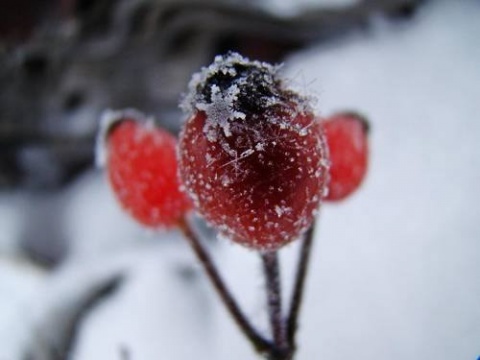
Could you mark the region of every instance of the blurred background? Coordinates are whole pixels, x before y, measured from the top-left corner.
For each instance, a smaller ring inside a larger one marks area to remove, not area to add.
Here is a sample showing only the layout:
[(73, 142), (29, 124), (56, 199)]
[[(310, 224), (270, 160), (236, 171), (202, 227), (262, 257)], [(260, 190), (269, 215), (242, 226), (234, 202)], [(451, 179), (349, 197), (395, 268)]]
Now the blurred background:
[[(480, 2), (476, 0), (242, 0), (2, 0), (0, 16), (0, 295), (0, 360), (95, 359), (252, 359), (256, 358), (223, 311), (180, 235), (175, 232), (151, 233), (137, 225), (120, 210), (104, 180), (102, 171), (94, 168), (94, 148), (100, 114), (106, 109), (134, 108), (155, 116), (159, 124), (176, 134), (184, 120), (178, 104), (192, 74), (211, 62), (215, 55), (234, 50), (252, 59), (285, 64), (283, 69), (292, 85), (315, 96), (320, 117), (342, 110), (354, 110), (366, 115), (372, 123), (371, 164), (367, 181), (356, 196), (336, 206), (323, 206), (300, 335), (298, 359), (425, 360), (477, 359), (480, 355), (480, 286), (478, 264), (480, 256), (480, 101)], [(211, 250), (246, 310), (263, 330), (267, 330), (261, 275), (255, 254), (221, 241), (211, 241)], [(298, 245), (294, 244), (282, 252), (287, 291)], [(199, 220), (198, 225), (209, 237), (214, 235)]]

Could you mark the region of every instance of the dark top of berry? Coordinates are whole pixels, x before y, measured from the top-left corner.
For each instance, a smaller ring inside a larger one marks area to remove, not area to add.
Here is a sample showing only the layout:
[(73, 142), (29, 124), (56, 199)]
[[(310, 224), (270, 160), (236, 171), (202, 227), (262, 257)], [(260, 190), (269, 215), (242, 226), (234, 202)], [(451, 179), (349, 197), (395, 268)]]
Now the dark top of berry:
[(197, 89), (200, 99), (208, 103), (212, 97), (212, 86), (217, 86), (223, 94), (233, 85), (238, 86), (239, 92), (236, 99), (233, 104), (234, 110), (240, 111), (246, 114), (248, 117), (257, 115), (266, 109), (273, 98), (281, 99), (286, 97), (279, 92), (280, 86), (280, 82), (275, 79), (269, 68), (252, 63), (247, 64), (243, 63), (232, 63), (230, 66), (233, 71), (229, 72), (224, 72), (220, 71), (211, 73), (207, 76), (205, 83), (197, 85)]
[(209, 122), (213, 125), (219, 125), (224, 128), (225, 133), (228, 137), (229, 122), (235, 119), (245, 119), (252, 120), (260, 119), (267, 120), (273, 116), (276, 121), (281, 121), (295, 113), (306, 111), (306, 102), (297, 94), (285, 88), (278, 73), (279, 67), (257, 61), (251, 61), (236, 53), (231, 52), (224, 56), (217, 56), (211, 65), (202, 69), (199, 73), (194, 74), (189, 85), (189, 91), (182, 104), (182, 108), (191, 115), (198, 111), (202, 111), (206, 113)]
[(355, 111), (344, 111), (339, 115), (343, 115), (349, 117), (350, 117), (360, 122), (364, 132), (368, 135), (370, 134), (371, 128), (370, 122), (368, 120), (365, 116)]
[(153, 118), (145, 116), (144, 114), (134, 109), (126, 109), (117, 111), (113, 110), (107, 110), (103, 112), (101, 116), (99, 129), (96, 140), (95, 153), (95, 163), (97, 167), (101, 168), (105, 167), (107, 155), (106, 153), (108, 137), (118, 125), (124, 121), (136, 121), (146, 123), (151, 122), (153, 125)]

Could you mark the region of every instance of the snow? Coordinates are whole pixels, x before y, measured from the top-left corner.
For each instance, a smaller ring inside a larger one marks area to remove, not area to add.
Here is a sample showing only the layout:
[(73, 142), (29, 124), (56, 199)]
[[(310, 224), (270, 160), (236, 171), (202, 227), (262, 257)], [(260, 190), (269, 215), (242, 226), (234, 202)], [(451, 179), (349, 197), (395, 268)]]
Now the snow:
[(11, 360), (19, 359), (31, 335), (31, 329), (34, 323), (34, 313), (31, 308), (32, 300), (38, 293), (42, 287), (45, 281), (45, 275), (42, 271), (31, 266), (19, 260), (11, 260), (0, 256), (0, 294), (3, 294), (0, 298), (0, 338), (3, 339), (0, 349), (0, 359)]
[[(427, 360), (476, 359), (480, 354), (480, 283), (478, 279), (480, 192), (480, 149), (478, 145), (480, 102), (480, 48), (477, 44), (480, 33), (480, 3), (471, 1), (429, 2), (411, 23), (391, 25), (378, 21), (373, 32), (355, 35), (339, 43), (299, 52), (286, 61), (285, 72), (291, 76), (315, 80), (308, 87), (319, 95), (318, 110), (324, 116), (340, 110), (353, 109), (365, 114), (371, 122), (371, 164), (366, 181), (358, 194), (339, 204), (322, 206), (300, 327), (298, 359)], [(7, 260), (0, 260), (0, 291), (3, 295), (0, 302), (0, 360), (17, 360), (27, 339), (52, 310), (69, 299), (68, 293), (81, 294), (99, 281), (121, 270), (128, 274), (125, 284), (115, 293), (91, 310), (83, 321), (72, 359), (118, 359), (122, 348), (129, 349), (132, 359), (255, 359), (254, 354), (214, 295), (180, 236), (175, 233), (147, 234), (118, 209), (101, 174), (94, 171), (66, 190), (63, 200), (68, 205), (58, 221), (64, 219), (74, 255), (66, 265), (50, 276), (29, 267)], [(264, 331), (268, 330), (259, 261), (253, 252), (223, 241), (212, 246), (213, 256), (246, 312)], [(9, 256), (14, 252), (25, 221), (12, 194), (2, 194), (0, 198), (1, 253)], [(291, 273), (299, 244), (293, 244), (281, 252), (286, 292), (291, 288)]]
[[(170, 234), (160, 238), (156, 245), (141, 246), (124, 253), (124, 261), (128, 268), (125, 283), (110, 301), (106, 301), (98, 305), (84, 321), (85, 325), (79, 336), (79, 343), (74, 350), (72, 359), (118, 359), (121, 348), (127, 349), (132, 358), (145, 359), (163, 358), (167, 359), (210, 358), (208, 345), (211, 340), (211, 334), (208, 314), (211, 310), (211, 299), (205, 290), (204, 279), (199, 276), (190, 252), (179, 235)], [(182, 242), (184, 246), (178, 246), (177, 242)]]
[(478, 2), (440, 2), (427, 6), (410, 27), (379, 25), (370, 37), (359, 35), (327, 49), (310, 49), (287, 60), (289, 74), (294, 74), (301, 68), (303, 78), (316, 78), (311, 90), (320, 94), (319, 106), (324, 115), (349, 107), (366, 113), (372, 125), (371, 142), (372, 163), (363, 189), (352, 199), (336, 206), (324, 206), (310, 283), (318, 287), (308, 293), (299, 354), (299, 358), (346, 359), (476, 359), (480, 353), (480, 309), (475, 303), (479, 300), (478, 263), (480, 226), (476, 220), (480, 212), (478, 180), (480, 176), (480, 149), (477, 144), (480, 127), (478, 122), (480, 86), (480, 48), (475, 44), (480, 31)]
[(107, 182), (106, 175), (99, 171), (91, 171), (79, 178), (70, 188), (68, 193), (64, 195), (66, 204), (63, 210), (65, 230), (69, 235), (69, 243), (70, 251), (77, 256), (85, 257), (96, 256), (123, 249), (130, 246), (147, 241), (152, 237), (121, 208)]

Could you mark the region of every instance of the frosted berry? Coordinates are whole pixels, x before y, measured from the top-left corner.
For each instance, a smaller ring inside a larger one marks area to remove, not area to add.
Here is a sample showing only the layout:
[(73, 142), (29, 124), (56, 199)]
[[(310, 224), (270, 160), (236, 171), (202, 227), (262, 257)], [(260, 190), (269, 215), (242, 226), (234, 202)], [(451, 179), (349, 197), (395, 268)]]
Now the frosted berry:
[(190, 92), (182, 105), (189, 115), (181, 133), (179, 144), (180, 173), (184, 184), (200, 213), (224, 235), (234, 241), (255, 249), (270, 250), (275, 249), (295, 239), (310, 226), (325, 190), (328, 164), (323, 138), (316, 135), (315, 121), (306, 99), (285, 88), (279, 76), (277, 67), (243, 58), (236, 53), (214, 59), (214, 63), (194, 76), (190, 84)]
[(328, 186), (328, 194), (325, 199), (328, 201), (336, 201), (344, 199), (354, 192), (361, 184), (366, 174), (368, 162), (368, 124), (364, 118), (357, 114), (353, 113), (339, 113), (328, 118), (320, 123), (323, 128), (329, 149), (331, 165), (329, 170), (330, 178)]
[(109, 123), (104, 135), (105, 159), (109, 182), (118, 200), (126, 211), (134, 218), (143, 225), (154, 228), (175, 226), (179, 220), (191, 207), (191, 203), (186, 195), (181, 192), (177, 175), (176, 138), (167, 132), (155, 126), (152, 120), (145, 119), (139, 114), (131, 112), (120, 113), (113, 116), (114, 121)]

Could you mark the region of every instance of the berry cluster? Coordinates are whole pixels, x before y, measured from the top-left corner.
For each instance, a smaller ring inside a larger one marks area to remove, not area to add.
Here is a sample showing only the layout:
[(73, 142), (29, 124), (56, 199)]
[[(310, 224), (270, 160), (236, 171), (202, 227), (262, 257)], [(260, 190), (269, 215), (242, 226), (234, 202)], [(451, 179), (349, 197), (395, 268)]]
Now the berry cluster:
[(368, 123), (356, 113), (340, 113), (323, 120), (316, 119), (306, 99), (287, 89), (279, 76), (277, 67), (243, 58), (236, 53), (223, 57), (217, 57), (214, 63), (194, 76), (190, 84), (190, 92), (183, 102), (188, 118), (180, 135), (178, 163), (176, 155), (177, 141), (171, 134), (155, 126), (152, 120), (135, 111), (107, 112), (100, 140), (106, 149), (106, 163), (110, 183), (120, 203), (139, 222), (150, 227), (174, 227), (191, 207), (191, 203), (181, 189), (177, 175), (178, 168), (185, 187), (198, 212), (230, 239), (250, 247), (260, 249), (275, 249), (295, 239), (310, 226), (322, 198), (329, 202), (345, 199), (358, 188), (366, 174), (368, 154)]
[[(109, 182), (119, 202), (130, 215), (143, 225), (155, 228), (180, 227), (217, 292), (239, 327), (257, 350), (272, 360), (293, 359), (298, 316), (313, 235), (313, 221), (322, 200), (334, 202), (346, 198), (359, 187), (366, 173), (368, 162), (368, 123), (356, 113), (339, 113), (325, 119), (315, 117), (308, 99), (288, 89), (275, 66), (246, 59), (237, 54), (232, 54), (216, 57), (214, 63), (194, 75), (182, 105), (187, 115), (178, 140), (136, 111), (107, 112), (102, 121), (103, 126), (99, 136), (98, 159), (106, 166)], [(192, 207), (224, 236), (240, 244), (260, 251), (264, 267), (273, 340), (264, 339), (245, 317), (221, 277), (208, 253), (185, 219)], [(277, 250), (302, 235), (308, 229), (301, 248), (288, 316), (283, 317)]]

